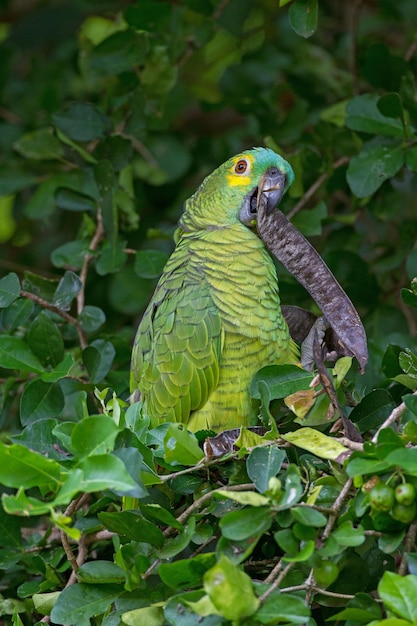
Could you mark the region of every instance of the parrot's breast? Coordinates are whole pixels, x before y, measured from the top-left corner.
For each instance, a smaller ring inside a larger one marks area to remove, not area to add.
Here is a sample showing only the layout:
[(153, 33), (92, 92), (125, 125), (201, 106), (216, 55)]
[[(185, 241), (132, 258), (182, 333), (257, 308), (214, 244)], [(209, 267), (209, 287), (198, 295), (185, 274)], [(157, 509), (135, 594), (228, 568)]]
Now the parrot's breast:
[(281, 312), (276, 271), (272, 260), (259, 238), (243, 224), (238, 223), (232, 226), (215, 229), (182, 233), (158, 283), (157, 287), (139, 326), (132, 355), (131, 392), (139, 390), (144, 412), (149, 415), (154, 426), (165, 421), (183, 422), (192, 430), (211, 429), (217, 431), (249, 425), (256, 419), (249, 392), (250, 382), (256, 372), (264, 365), (296, 362), (296, 350)]
[(224, 331), (224, 343), (221, 356), (219, 382), (205, 406), (191, 416), (189, 427), (193, 430), (208, 428), (216, 431), (251, 424), (256, 418), (253, 412), (249, 391), (250, 383), (254, 375), (262, 366), (279, 362), (296, 363), (296, 357), (286, 322), (281, 313), (277, 276), (274, 264), (269, 254), (256, 234), (240, 224), (230, 227), (206, 232), (202, 238), (190, 241), (190, 252), (194, 268), (202, 272), (209, 285), (214, 304), (218, 309)]

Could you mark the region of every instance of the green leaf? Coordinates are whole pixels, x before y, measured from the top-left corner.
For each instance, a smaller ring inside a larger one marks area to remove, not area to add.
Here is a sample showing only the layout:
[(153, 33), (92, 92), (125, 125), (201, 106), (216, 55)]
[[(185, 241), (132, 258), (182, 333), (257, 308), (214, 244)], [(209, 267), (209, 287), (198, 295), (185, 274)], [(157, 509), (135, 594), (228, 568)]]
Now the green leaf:
[(168, 255), (157, 250), (144, 250), (136, 253), (135, 258), (134, 269), (137, 275), (143, 278), (157, 278), (161, 273), (168, 259)]
[(64, 244), (55, 249), (51, 254), (51, 260), (55, 267), (62, 268), (70, 266), (77, 270), (81, 269), (82, 266), (88, 253), (89, 242), (84, 240), (77, 240), (75, 241), (71, 241)]
[(317, 528), (325, 526), (327, 522), (327, 517), (320, 512), (308, 506), (303, 507), (294, 507), (291, 512), (295, 520), (300, 523), (306, 526), (317, 527)]
[(163, 610), (161, 607), (155, 607), (151, 606), (128, 611), (122, 614), (122, 623), (128, 626), (164, 626), (165, 620)]
[(347, 608), (331, 616), (327, 621), (350, 620), (360, 622), (364, 622), (365, 624), (369, 624), (371, 619), (376, 620), (382, 619), (381, 608), (375, 599), (364, 593), (358, 593), (354, 599), (348, 601)]
[(51, 611), (57, 600), (61, 592), (57, 591), (56, 592), (44, 593), (37, 593), (33, 594), (32, 598), (34, 607), (37, 613), (39, 613), (42, 615), (50, 615)]
[(36, 379), (27, 384), (22, 395), (20, 408), (22, 425), (26, 425), (37, 420), (52, 418), (59, 416), (65, 405), (65, 399), (61, 387), (55, 383), (47, 383)]
[(313, 428), (305, 427), (293, 432), (287, 433), (281, 437), (292, 444), (307, 450), (312, 453), (321, 458), (336, 460), (342, 455), (346, 453), (348, 449), (333, 438), (328, 436)]
[(327, 209), (326, 204), (321, 200), (313, 209), (303, 210), (296, 214), (291, 221), (294, 226), (303, 233), (303, 235), (307, 237), (321, 235), (322, 233), (322, 222), (327, 216)]
[(86, 305), (78, 317), (78, 321), (85, 332), (94, 332), (97, 330), (105, 323), (106, 319), (105, 313), (98, 307), (90, 305)]
[(285, 481), (285, 486), (283, 496), (279, 499), (279, 504), (274, 507), (276, 511), (282, 511), (290, 508), (300, 500), (304, 490), (301, 482), (300, 471), (294, 464), (290, 464), (287, 469)]
[(380, 112), (386, 117), (396, 118), (401, 120), (402, 124), (404, 123), (404, 112), (400, 95), (394, 92), (385, 94), (378, 99), (377, 105)]
[(236, 502), (242, 505), (249, 505), (253, 507), (261, 507), (266, 506), (269, 502), (269, 498), (262, 495), (253, 491), (231, 491), (224, 489), (220, 489), (215, 492), (214, 497), (219, 498), (227, 498)]
[(77, 577), (81, 583), (95, 584), (118, 583), (124, 583), (126, 579), (125, 573), (119, 566), (112, 562), (103, 560), (97, 560), (85, 563), (77, 570)]
[(348, 460), (346, 467), (347, 474), (351, 477), (369, 474), (378, 474), (389, 470), (394, 466), (386, 460), (382, 460), (378, 461), (375, 457), (371, 458), (358, 457), (352, 455), (352, 458)]
[(376, 428), (387, 418), (395, 407), (395, 404), (389, 392), (384, 389), (374, 389), (365, 396), (358, 405), (355, 406), (349, 416), (349, 419), (358, 425), (359, 430), (362, 432)]
[(177, 588), (189, 588), (197, 586), (201, 586), (203, 576), (207, 570), (215, 565), (216, 561), (216, 556), (212, 553), (200, 554), (188, 559), (182, 559), (178, 561), (170, 563), (161, 563), (158, 572), (162, 581), (170, 587)]
[(127, 471), (122, 461), (112, 454), (104, 454), (100, 455), (95, 455), (84, 459), (76, 465), (83, 473), (82, 491), (90, 492), (102, 491), (108, 489), (120, 493), (132, 492), (131, 495), (136, 495), (135, 490), (137, 485)]
[(17, 518), (5, 513), (2, 507), (0, 507), (0, 546), (10, 548), (21, 548), (22, 544), (21, 523)]
[(395, 176), (404, 164), (404, 148), (400, 145), (389, 146), (379, 145), (367, 145), (358, 155), (352, 158), (349, 164), (347, 172), (347, 181), (353, 193), (359, 198), (364, 198), (373, 194), (387, 180)]
[(414, 622), (417, 620), (417, 605), (415, 601), (417, 590), (417, 576), (413, 575), (401, 576), (393, 572), (385, 571), (378, 585), (378, 592), (382, 600), (385, 604), (387, 608), (399, 617)]
[(290, 555), (296, 555), (299, 551), (300, 542), (295, 536), (291, 529), (285, 528), (274, 533), (274, 538), (275, 540), (282, 550)]
[(94, 385), (102, 381), (108, 373), (112, 365), (116, 352), (112, 343), (102, 339), (98, 339), (85, 348), (82, 355), (83, 360), (88, 372), (90, 380)]
[(22, 297), (17, 299), (8, 307), (0, 311), (0, 323), (3, 327), (4, 330), (11, 331), (16, 330), (19, 326), (23, 326), (30, 318), (34, 309), (34, 303), (30, 300)]
[(171, 5), (165, 1), (159, 2), (156, 4), (151, 0), (142, 0), (141, 6), (129, 5), (124, 13), (124, 16), (128, 24), (140, 31), (149, 31), (153, 33), (157, 31), (163, 31), (169, 27), (169, 21), (172, 11)]
[(296, 392), (308, 388), (313, 379), (313, 375), (297, 366), (293, 365), (270, 365), (262, 368), (258, 371), (252, 380), (250, 389), (251, 397), (261, 400), (260, 389), (260, 385), (263, 383), (267, 385), (270, 395), (270, 400), (283, 398)]
[(414, 352), (409, 349), (404, 350), (406, 351), (400, 352), (399, 357), (399, 364), (401, 368), (404, 372), (408, 376), (415, 379), (417, 378), (417, 356)]
[(96, 202), (89, 196), (81, 193), (69, 188), (61, 187), (55, 191), (55, 201), (57, 206), (61, 209), (75, 212), (88, 211), (94, 211), (96, 208)]
[(24, 341), (17, 337), (4, 335), (0, 337), (0, 367), (8, 369), (13, 369), (20, 370), (24, 372), (34, 372), (39, 374), (43, 372), (43, 367), (37, 358), (30, 350)]
[(346, 124), (349, 129), (395, 138), (403, 138), (404, 134), (403, 126), (401, 122), (391, 116), (387, 117), (381, 113), (378, 104), (380, 99), (377, 95), (368, 93), (357, 96), (348, 102), (346, 110)]
[(5, 308), (9, 306), (19, 297), (20, 293), (20, 282), (16, 273), (10, 273), (4, 277), (0, 281), (0, 308)]
[(38, 177), (31, 172), (26, 171), (19, 166), (11, 167), (3, 166), (0, 175), (0, 196), (8, 196), (28, 187), (35, 185), (38, 181)]
[(348, 100), (343, 100), (323, 109), (320, 116), (322, 120), (331, 123), (340, 128), (343, 128), (346, 124), (346, 109)]
[(123, 72), (131, 71), (137, 66), (142, 64), (148, 49), (148, 36), (143, 32), (138, 33), (130, 29), (112, 34), (96, 46), (92, 52), (90, 62), (91, 70), (96, 74), (100, 76), (107, 76), (112, 77)]
[(385, 460), (387, 464), (395, 465), (399, 467), (412, 476), (417, 476), (417, 449), (413, 448), (399, 448), (388, 454)]
[(270, 509), (266, 507), (261, 507), (255, 508), (251, 507), (235, 511), (231, 511), (225, 514), (220, 521), (220, 527), (222, 531), (222, 535), (228, 539), (239, 541), (244, 540), (252, 536), (258, 535), (268, 531), (272, 524), (272, 517)]
[(100, 254), (95, 263), (97, 273), (102, 276), (112, 273), (119, 272), (121, 268), (125, 265), (127, 258), (127, 254), (125, 251), (125, 246), (126, 242), (122, 241), (119, 241), (114, 244), (107, 242), (102, 247)]
[(72, 301), (82, 289), (83, 285), (79, 277), (73, 271), (66, 271), (64, 275), (59, 282), (53, 298), (53, 304), (64, 311), (69, 310)]
[(33, 321), (30, 327), (27, 338), (29, 347), (45, 367), (50, 366), (55, 367), (64, 359), (64, 342), (61, 333), (46, 311), (41, 311), (37, 317)]
[(45, 382), (56, 382), (61, 379), (69, 375), (70, 372), (74, 365), (74, 356), (70, 353), (66, 353), (63, 359), (52, 371), (43, 373), (40, 378)]
[[(144, 484), (147, 479), (149, 473), (152, 477), (149, 466), (146, 463), (143, 456), (137, 448), (132, 446), (128, 447), (116, 448), (113, 454), (122, 461), (127, 471), (135, 482), (135, 497), (144, 499), (149, 495)], [(151, 484), (155, 484), (161, 481), (154, 473), (155, 479)], [(137, 505), (135, 502), (135, 508)]]
[(64, 589), (59, 596), (51, 612), (51, 618), (52, 622), (59, 625), (72, 624), (77, 624), (77, 626), (90, 626), (90, 617), (98, 616), (106, 612), (110, 606), (123, 591), (123, 587), (114, 585), (93, 585), (82, 583), (78, 583), (70, 586)]
[(79, 102), (74, 102), (65, 109), (51, 116), (56, 127), (74, 141), (87, 142), (102, 138), (106, 136), (110, 129), (110, 123), (108, 119), (104, 114), (91, 104)]
[(19, 434), (9, 437), (13, 443), (17, 443), (23, 445), (32, 450), (41, 453), (51, 459), (59, 461), (68, 459), (68, 454), (61, 450), (59, 439), (53, 435), (53, 430), (58, 423), (57, 419), (47, 418), (38, 420), (28, 424)]
[(414, 147), (411, 147), (406, 150), (405, 161), (406, 166), (409, 170), (413, 172), (417, 172), (417, 146), (412, 146)]
[(267, 597), (265, 603), (263, 603), (253, 617), (262, 624), (284, 623), (293, 624), (307, 624), (312, 613), (306, 605), (303, 599), (294, 595), (286, 594), (282, 594), (278, 591), (275, 591)]
[(211, 601), (219, 613), (229, 620), (236, 621), (252, 616), (259, 606), (259, 599), (255, 596), (251, 578), (238, 567), (231, 562), (228, 558), (222, 555), (217, 564), (205, 573), (203, 581), (204, 588)]
[(113, 451), (116, 438), (120, 431), (118, 427), (112, 418), (105, 415), (96, 415), (87, 417), (75, 424), (71, 436), (71, 448), (81, 459), (89, 456), (107, 454)]
[(301, 548), (297, 552), (295, 556), (286, 556), (282, 559), (287, 562), (293, 562), (295, 563), (307, 561), (315, 553), (316, 547), (315, 541), (310, 539), (311, 540), (304, 540)]
[(14, 144), (14, 148), (21, 154), (28, 159), (41, 160), (53, 160), (61, 158), (63, 152), (62, 145), (49, 128), (41, 128), (21, 136)]
[(163, 535), (159, 528), (147, 520), (138, 511), (123, 511), (116, 513), (111, 513), (103, 512), (98, 514), (99, 519), (107, 529), (127, 537), (131, 540), (148, 543), (159, 548), (163, 546), (165, 540)]
[[(151, 97), (163, 97), (174, 87), (177, 81), (178, 72), (177, 67), (170, 55), (170, 51), (166, 45), (156, 45), (151, 48), (150, 52), (147, 56), (141, 75), (141, 82), (146, 93)], [(181, 159), (185, 151), (184, 147), (178, 152), (178, 164), (181, 169)], [(176, 141), (175, 137), (169, 137), (170, 140)], [(173, 165), (173, 169), (179, 169)]]
[(333, 531), (332, 536), (337, 542), (340, 546), (355, 547), (362, 545), (365, 541), (366, 537), (365, 536), (363, 527), (359, 524), (357, 527), (353, 527), (351, 520), (345, 522)]
[(141, 512), (148, 518), (150, 517), (166, 525), (166, 526), (170, 526), (179, 530), (182, 530), (183, 526), (168, 510), (156, 503), (145, 504), (141, 503), (140, 508)]
[(49, 502), (45, 502), (33, 497), (27, 496), (21, 488), (16, 495), (8, 495), (4, 492), (1, 499), (3, 508), (6, 512), (12, 515), (16, 515), (24, 517), (43, 515), (50, 514), (54, 503)]
[(164, 437), (165, 452), (164, 457), (167, 463), (174, 465), (193, 465), (197, 463), (205, 456), (198, 444), (198, 441), (194, 434), (188, 431), (183, 424), (171, 423)]
[(248, 475), (251, 480), (254, 484), (256, 489), (261, 493), (265, 493), (268, 488), (268, 482), (271, 477), (277, 475), (286, 457), (285, 451), (273, 445), (270, 446), (254, 448), (249, 455), (246, 464)]
[(291, 26), (297, 34), (305, 38), (311, 37), (317, 28), (318, 16), (318, 0), (294, 0), (289, 9), (289, 18)]
[(167, 540), (164, 546), (159, 553), (159, 558), (164, 559), (172, 558), (185, 550), (190, 543), (194, 535), (196, 527), (196, 520), (194, 516), (189, 518), (188, 522), (184, 528), (183, 532), (179, 533), (176, 537)]
[(56, 488), (62, 481), (62, 467), (54, 460), (48, 459), (36, 452), (31, 451), (24, 446), (19, 444), (6, 445), (0, 441), (0, 480), (1, 484), (10, 487), (27, 489), (31, 487), (38, 487), (47, 486)]
[[(172, 135), (166, 134), (154, 134), (148, 141), (147, 146), (154, 158), (151, 163), (145, 159), (139, 163), (136, 169), (139, 177), (144, 180), (153, 184), (158, 185), (177, 180), (187, 172), (191, 162), (191, 156), (189, 151), (181, 140)], [(155, 81), (154, 86), (158, 89), (170, 88), (173, 76), (169, 63), (165, 66), (167, 71), (166, 79), (160, 86)], [(151, 83), (155, 80), (156, 76), (154, 72), (150, 69), (148, 76), (149, 81), (148, 88), (152, 89)], [(163, 69), (164, 64), (167, 60), (162, 52), (160, 68)], [(149, 69), (151, 67), (154, 60), (157, 66), (159, 62), (158, 57), (150, 60)]]

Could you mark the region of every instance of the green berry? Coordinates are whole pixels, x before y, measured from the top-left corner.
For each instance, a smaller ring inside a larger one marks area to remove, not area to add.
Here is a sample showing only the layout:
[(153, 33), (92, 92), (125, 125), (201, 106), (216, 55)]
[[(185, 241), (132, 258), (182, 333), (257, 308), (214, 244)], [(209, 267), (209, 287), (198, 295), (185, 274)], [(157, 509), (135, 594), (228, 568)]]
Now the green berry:
[(409, 524), (416, 518), (417, 510), (417, 506), (415, 502), (408, 506), (397, 502), (394, 505), (391, 512), (392, 517), (396, 520), (401, 522), (405, 524)]
[(321, 587), (325, 588), (332, 584), (337, 578), (339, 573), (339, 569), (337, 565), (332, 561), (328, 560), (323, 560), (317, 567), (313, 568), (313, 572), (316, 583)]
[(408, 506), (414, 502), (416, 498), (416, 491), (414, 486), (410, 483), (402, 483), (396, 487), (395, 492), (395, 500), (399, 503)]
[(373, 487), (370, 492), (369, 495), (371, 506), (374, 510), (381, 511), (390, 511), (394, 504), (395, 500), (395, 496), (394, 489), (388, 485), (381, 483), (379, 483)]

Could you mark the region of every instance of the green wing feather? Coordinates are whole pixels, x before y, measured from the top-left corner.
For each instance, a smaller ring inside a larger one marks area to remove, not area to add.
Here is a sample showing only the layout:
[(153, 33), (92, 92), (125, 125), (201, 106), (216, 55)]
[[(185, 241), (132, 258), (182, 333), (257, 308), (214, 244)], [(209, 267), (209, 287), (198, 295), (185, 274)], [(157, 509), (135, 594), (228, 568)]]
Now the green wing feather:
[(209, 286), (203, 276), (191, 276), (171, 257), (138, 329), (137, 337), (132, 356), (132, 372), (131, 389), (139, 391), (144, 400), (144, 410), (151, 418), (153, 425), (165, 421), (188, 422), (191, 413), (203, 407), (218, 383), (222, 345), (222, 330), (220, 316), (211, 296)]

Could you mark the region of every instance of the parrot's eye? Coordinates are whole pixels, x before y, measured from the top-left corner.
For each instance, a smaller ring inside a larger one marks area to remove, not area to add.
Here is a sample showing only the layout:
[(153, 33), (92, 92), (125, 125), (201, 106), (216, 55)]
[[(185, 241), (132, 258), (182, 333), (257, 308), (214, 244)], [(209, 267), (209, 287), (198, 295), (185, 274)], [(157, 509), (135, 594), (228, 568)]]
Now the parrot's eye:
[(236, 163), (236, 164), (234, 168), (235, 173), (238, 174), (244, 174), (246, 171), (248, 167), (248, 163), (246, 160), (242, 159)]

